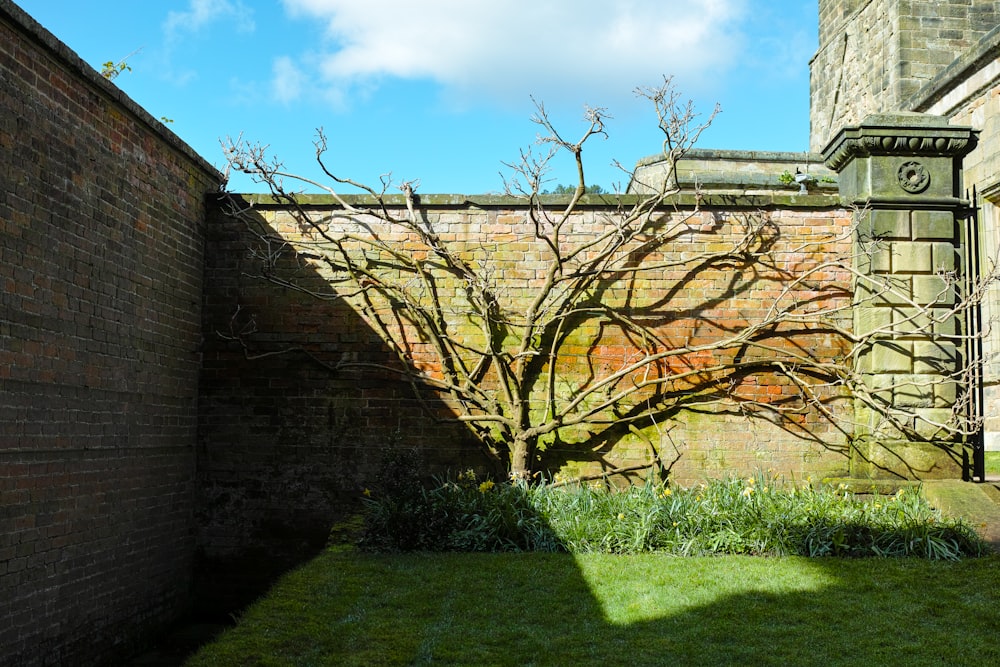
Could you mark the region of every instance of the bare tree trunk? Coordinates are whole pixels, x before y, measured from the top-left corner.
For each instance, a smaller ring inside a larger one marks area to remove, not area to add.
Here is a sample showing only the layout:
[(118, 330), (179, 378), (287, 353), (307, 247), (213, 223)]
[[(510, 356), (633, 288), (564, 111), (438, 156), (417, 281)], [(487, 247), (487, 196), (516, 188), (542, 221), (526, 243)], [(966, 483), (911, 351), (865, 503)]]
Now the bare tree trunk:
[(527, 481), (531, 479), (533, 460), (535, 456), (536, 444), (536, 440), (532, 438), (527, 439), (519, 437), (515, 437), (511, 450), (511, 462), (510, 475), (513, 480), (523, 480)]

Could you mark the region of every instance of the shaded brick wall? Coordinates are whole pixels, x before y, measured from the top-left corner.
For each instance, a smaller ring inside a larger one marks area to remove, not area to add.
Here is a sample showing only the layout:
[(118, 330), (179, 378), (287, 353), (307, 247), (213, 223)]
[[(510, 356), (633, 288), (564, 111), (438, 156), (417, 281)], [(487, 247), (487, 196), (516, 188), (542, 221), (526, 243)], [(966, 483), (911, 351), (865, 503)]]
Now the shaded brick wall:
[(187, 604), (194, 547), (193, 514), (205, 194), (217, 186), (218, 175), (206, 163), (7, 0), (0, 0), (0, 664), (86, 664), (124, 655), (176, 616)]
[[(321, 302), (303, 294), (277, 287), (257, 277), (259, 266), (247, 253), (255, 244), (244, 223), (213, 209), (207, 231), (206, 284), (204, 299), (205, 344), (200, 392), (199, 463), (201, 503), (199, 544), (206, 568), (216, 580), (232, 569), (231, 560), (258, 553), (270, 556), (286, 550), (290, 556), (324, 545), (331, 522), (355, 509), (362, 490), (371, 483), (386, 455), (402, 446), (421, 449), (429, 470), (439, 473), (466, 467), (482, 467), (485, 462), (463, 428), (433, 423), (413, 398), (409, 387), (393, 378), (364, 373), (334, 373), (317, 362), (334, 363), (346, 351), (385, 361), (390, 354), (376, 334), (344, 302)], [(248, 350), (224, 337), (252, 328)], [(299, 351), (276, 354), (284, 349), (306, 347), (313, 357)], [(448, 411), (431, 397), (438, 409)]]
[[(206, 340), (199, 438), (203, 502), (201, 544), (207, 557), (231, 558), (271, 535), (309, 539), (306, 524), (316, 518), (325, 527), (371, 483), (386, 448), (400, 445), (418, 447), (436, 471), (486, 465), (462, 427), (431, 421), (398, 378), (371, 372), (329, 370), (342, 359), (392, 364), (391, 354), (346, 300), (323, 301), (264, 282), (246, 248), (257, 246), (242, 222), (214, 212), (209, 229), (205, 306)], [(541, 460), (549, 472), (571, 476), (649, 464), (659, 452), (674, 481), (689, 484), (715, 476), (769, 469), (800, 478), (847, 474), (847, 436), (815, 413), (795, 415), (788, 420), (747, 419), (738, 405), (712, 405), (683, 412), (639, 437), (609, 428), (604, 441), (591, 440), (587, 447), (560, 446), (547, 451)], [(635, 316), (659, 319), (666, 340), (704, 342), (760, 317), (785, 286), (779, 272), (850, 252), (850, 213), (833, 205), (837, 198), (816, 195), (814, 204), (768, 211), (772, 225), (774, 265), (749, 267), (730, 263), (710, 268), (674, 268), (646, 276), (636, 284), (608, 284), (603, 298)], [(543, 275), (544, 251), (516, 203), (463, 197), (448, 205), (427, 204), (423, 214), (441, 237), (488, 261), (506, 302), (531, 299)], [(698, 213), (687, 232), (647, 262), (671, 262), (728, 247), (741, 232), (740, 216), (757, 212), (733, 206)], [(629, 357), (633, 345), (610, 327), (604, 334), (580, 330), (565, 344), (565, 377), (603, 372)], [(794, 296), (804, 301), (831, 292), (827, 305), (850, 303), (850, 279), (845, 271), (821, 271)], [(795, 390), (786, 379), (754, 376), (738, 380), (733, 395), (769, 403), (790, 399)], [(301, 228), (282, 208), (258, 206), (262, 226), (287, 239), (301, 238)], [(607, 226), (614, 207), (586, 207), (567, 233), (592, 237)], [(808, 336), (808, 351), (822, 358), (842, 358), (845, 348), (833, 333)], [(291, 257), (286, 268), (320, 288), (325, 277), (317, 264)], [(441, 282), (440, 291), (454, 295), (454, 331), (462, 328), (461, 288)], [(378, 234), (418, 253), (417, 245), (398, 230), (378, 226)], [(444, 400), (432, 403), (434, 412), (445, 417), (455, 414)], [(434, 363), (415, 346), (415, 360), (434, 373)], [(225, 336), (248, 330), (247, 349)], [(834, 412), (849, 408), (849, 402), (829, 394)], [(708, 352), (688, 362), (709, 365), (718, 359)], [(839, 236), (841, 240), (822, 249), (808, 244)], [(355, 223), (333, 218), (329, 229)], [(841, 324), (850, 328), (851, 313), (845, 309)]]

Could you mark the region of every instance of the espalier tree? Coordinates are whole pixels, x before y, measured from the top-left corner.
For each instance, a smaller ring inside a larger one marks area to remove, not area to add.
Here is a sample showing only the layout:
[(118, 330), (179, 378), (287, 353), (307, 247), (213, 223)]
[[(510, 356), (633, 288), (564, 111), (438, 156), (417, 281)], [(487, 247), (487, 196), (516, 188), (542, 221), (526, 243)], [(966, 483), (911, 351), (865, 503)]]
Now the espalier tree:
[[(870, 279), (856, 268), (879, 251), (877, 239), (865, 247), (853, 242), (857, 215), (835, 233), (788, 241), (768, 213), (741, 209), (702, 211), (700, 194), (680, 191), (675, 167), (717, 114), (700, 117), (665, 78), (661, 86), (636, 91), (651, 103), (661, 134), (664, 170), (654, 183), (634, 183), (639, 194), (599, 195), (602, 206), (589, 206), (583, 154), (588, 141), (605, 134), (605, 109), (587, 109), (583, 134), (576, 142), (562, 137), (540, 103), (533, 119), (541, 128), (540, 151), (523, 150), (505, 182), (506, 195), (521, 202), (507, 213), (518, 218), (501, 242), (482, 233), (455, 234), (423, 209), (413, 181), (394, 184), (387, 176), (377, 188), (339, 175), (327, 164), (327, 138), (319, 131), (315, 155), (327, 183), (290, 173), (259, 145), (237, 139), (223, 142), (229, 167), (266, 185), (273, 200), (294, 219), (294, 232), (278, 233), (241, 200), (231, 197), (229, 214), (245, 219), (258, 240), (254, 250), (264, 279), (317, 298), (343, 300), (384, 340), (394, 360), (347, 354), (325, 365), (335, 370), (368, 369), (392, 375), (409, 384), (419, 399), (430, 391), (441, 398), (499, 468), (514, 478), (530, 478), (539, 470), (541, 454), (555, 442), (594, 449), (630, 433), (641, 439), (684, 410), (717, 410), (753, 418), (762, 416), (808, 439), (809, 412), (850, 435), (854, 413), (836, 406), (848, 395), (863, 403), (900, 437), (927, 437), (917, 413), (890, 404), (856, 368), (856, 357), (893, 333), (887, 326), (856, 333), (851, 325), (853, 285)], [(576, 167), (576, 185), (559, 198), (542, 196), (553, 158), (568, 153)], [(957, 406), (952, 418), (934, 426), (937, 439), (958, 437), (976, 427)], [(307, 203), (287, 185), (314, 187), (329, 195), (325, 204)], [(868, 287), (868, 299), (908, 298), (888, 283)], [(320, 286), (287, 268), (304, 262), (325, 279)], [(235, 330), (229, 334), (250, 349), (252, 332)], [(951, 315), (973, 306), (974, 296), (955, 303)], [(963, 366), (948, 377), (958, 384), (969, 370)], [(343, 195), (343, 186), (360, 189), (367, 197)], [(925, 308), (911, 302), (917, 327)], [(780, 386), (780, 395), (768, 395), (767, 386)]]

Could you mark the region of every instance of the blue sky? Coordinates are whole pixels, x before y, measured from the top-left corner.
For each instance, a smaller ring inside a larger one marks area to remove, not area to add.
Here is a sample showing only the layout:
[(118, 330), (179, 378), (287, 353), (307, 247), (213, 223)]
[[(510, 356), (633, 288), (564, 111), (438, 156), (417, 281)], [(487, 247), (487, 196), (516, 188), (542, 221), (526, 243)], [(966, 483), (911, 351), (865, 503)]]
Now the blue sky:
[[(629, 167), (659, 149), (661, 141), (651, 107), (632, 93), (636, 86), (658, 85), (664, 75), (673, 75), (680, 90), (707, 114), (718, 101), (723, 111), (698, 144), (705, 148), (802, 151), (808, 148), (808, 62), (816, 50), (816, 0), (536, 0), (148, 0), (114, 3), (79, 0), (15, 0), (22, 8), (98, 70), (105, 61), (126, 59), (131, 68), (114, 82), (154, 116), (173, 119), (168, 126), (211, 163), (224, 167), (220, 138), (239, 136), (268, 145), (290, 171), (315, 175), (312, 141), (319, 126), (329, 137), (328, 165), (338, 174), (371, 184), (390, 171), (395, 180), (420, 179), (419, 192), (471, 194), (502, 191), (504, 167), (536, 138), (531, 95), (543, 102), (563, 135), (575, 138), (583, 131), (584, 105), (607, 107), (609, 138), (593, 140), (585, 151), (588, 181), (610, 189), (628, 178), (611, 164), (614, 159)], [(573, 182), (570, 164), (567, 159), (554, 164), (552, 184)], [(253, 192), (261, 188), (234, 178), (232, 189)]]

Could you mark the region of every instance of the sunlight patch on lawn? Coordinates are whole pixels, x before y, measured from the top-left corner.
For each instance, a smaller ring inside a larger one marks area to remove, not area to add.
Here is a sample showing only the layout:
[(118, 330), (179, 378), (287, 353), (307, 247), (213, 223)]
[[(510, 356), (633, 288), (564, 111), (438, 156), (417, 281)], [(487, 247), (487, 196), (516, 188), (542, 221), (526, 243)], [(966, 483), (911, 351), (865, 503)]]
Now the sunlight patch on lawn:
[(711, 557), (672, 559), (655, 554), (631, 556), (586, 554), (575, 556), (577, 565), (592, 594), (601, 607), (608, 623), (621, 626), (675, 616), (694, 609), (711, 606), (726, 598), (787, 595), (793, 593), (816, 592), (837, 586), (840, 582), (827, 568), (807, 558)]

